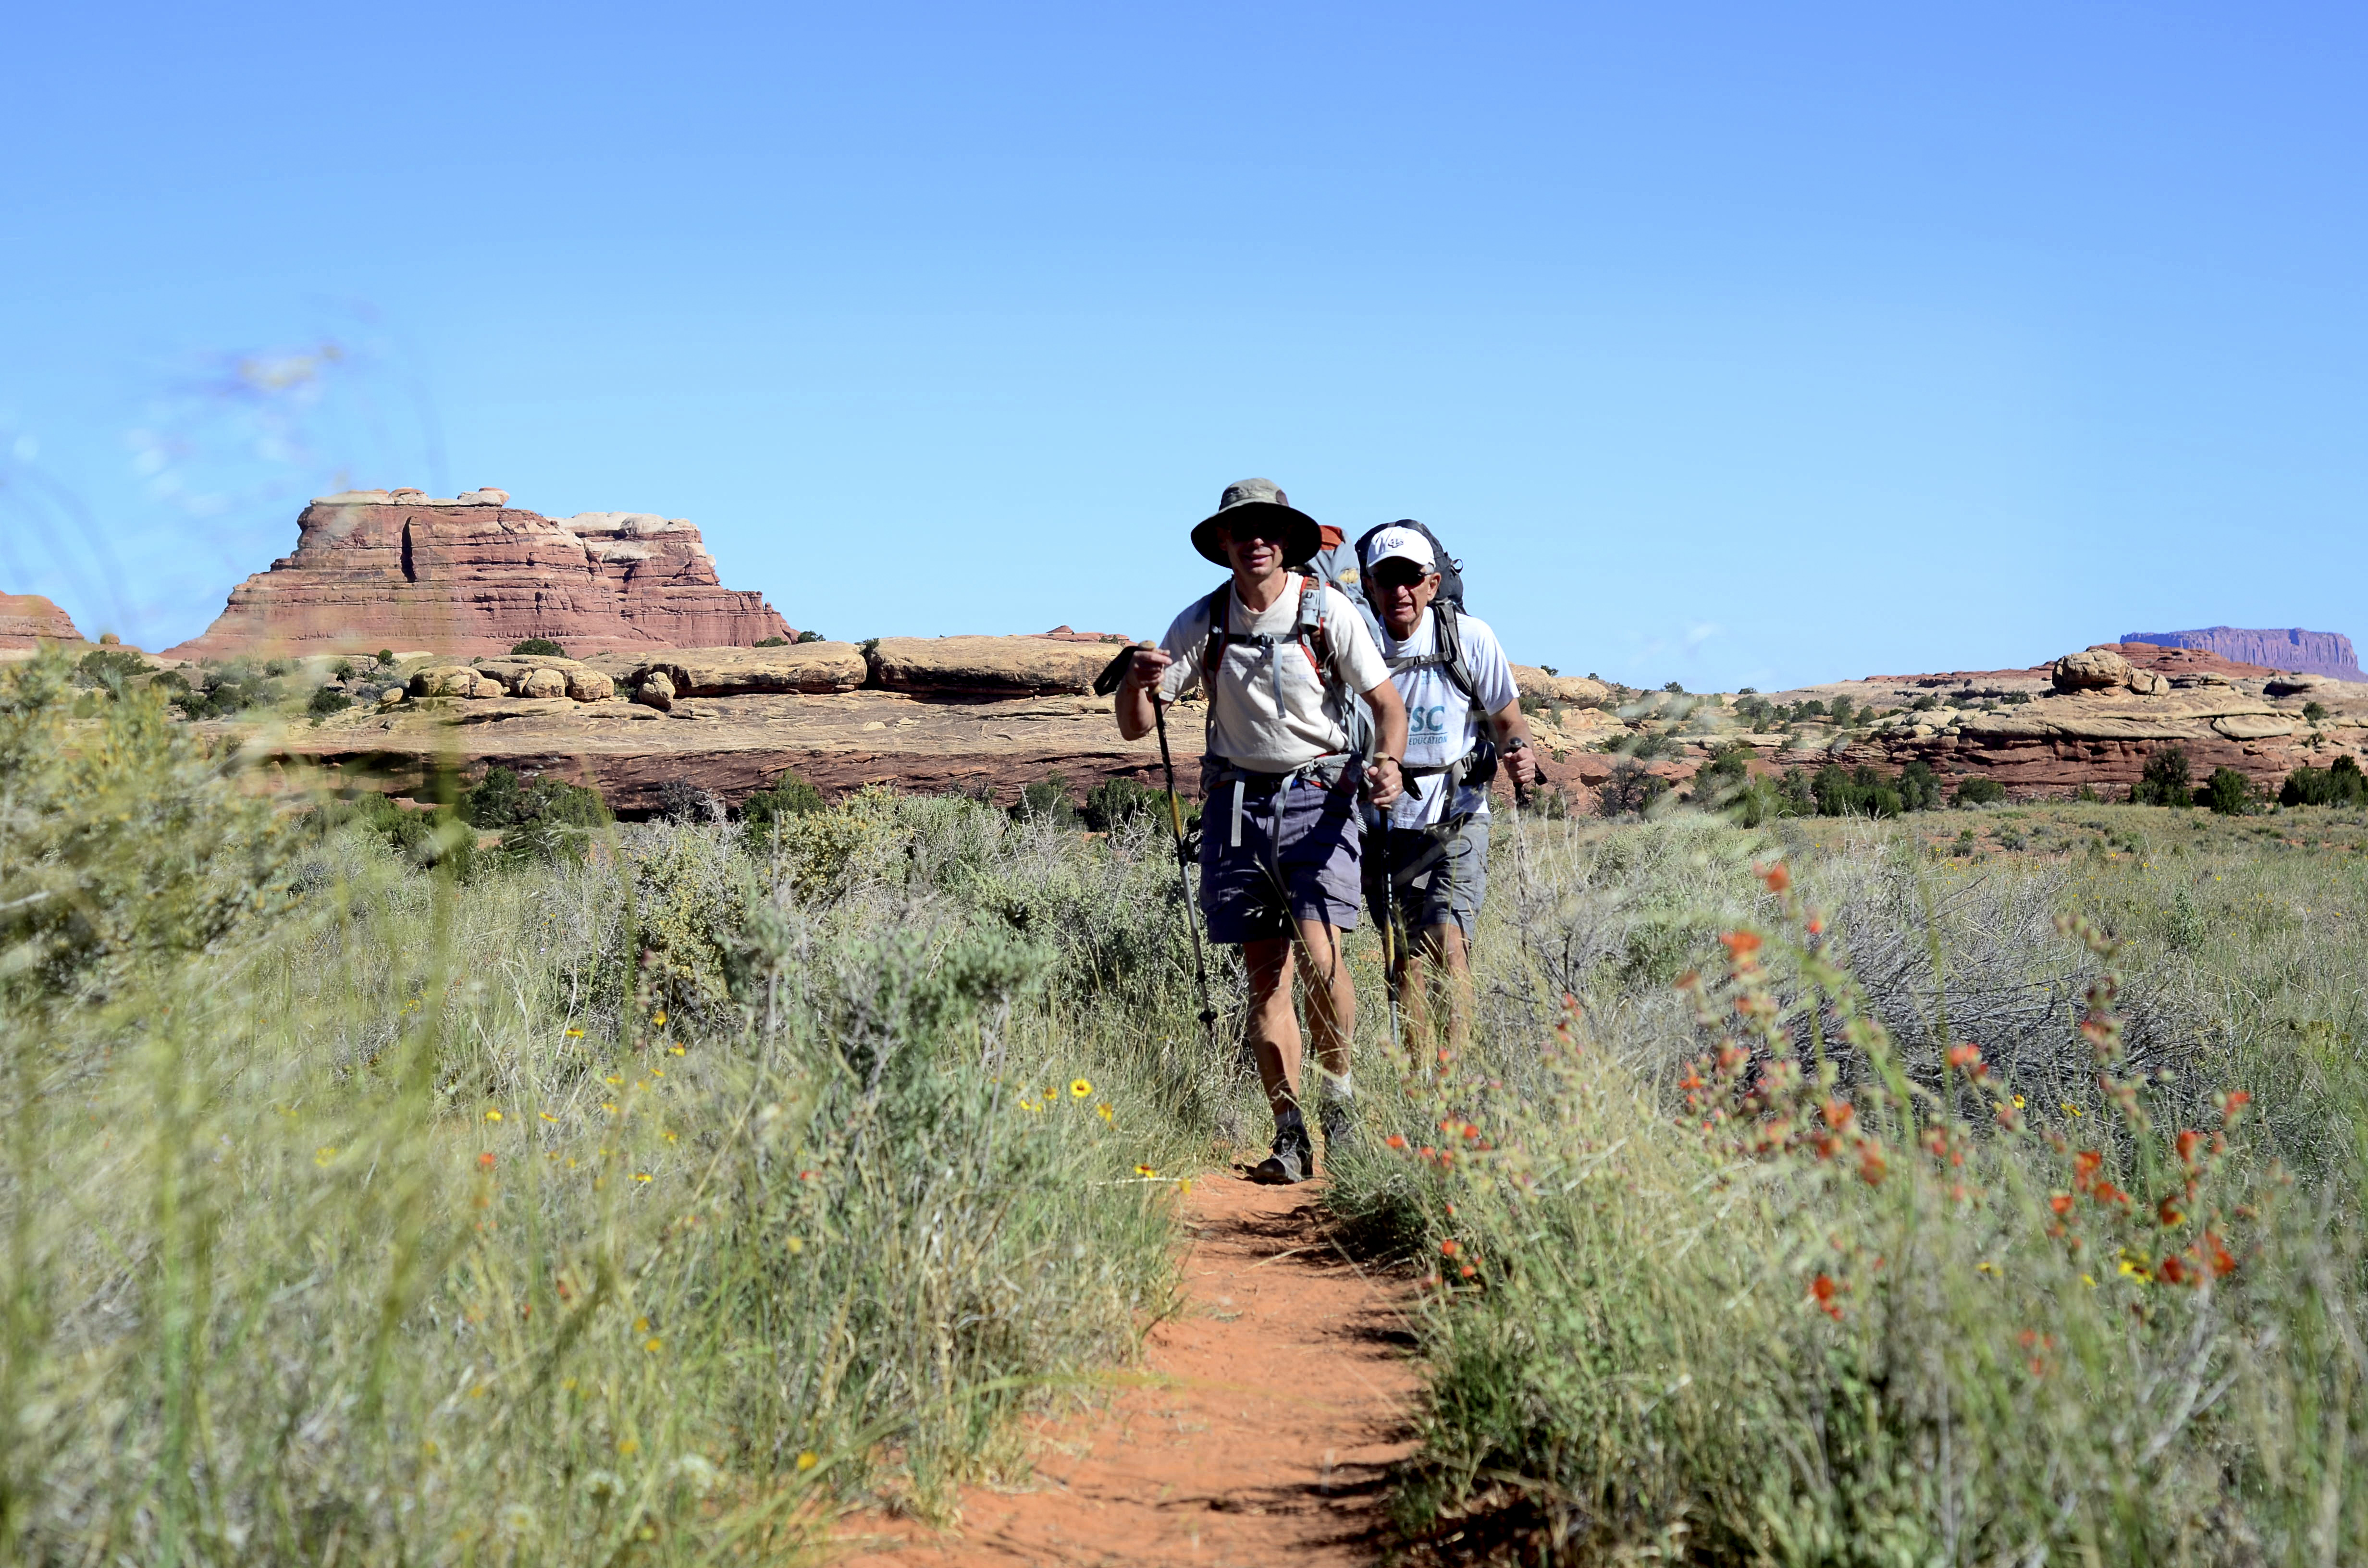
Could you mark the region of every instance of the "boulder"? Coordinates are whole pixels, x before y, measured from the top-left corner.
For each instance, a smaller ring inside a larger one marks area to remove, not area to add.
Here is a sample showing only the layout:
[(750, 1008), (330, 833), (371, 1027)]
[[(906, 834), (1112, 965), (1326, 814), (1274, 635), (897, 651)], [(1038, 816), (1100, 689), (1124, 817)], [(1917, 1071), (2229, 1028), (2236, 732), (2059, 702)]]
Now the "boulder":
[(171, 651), (172, 658), (218, 658), (245, 653), (305, 654), (412, 645), (448, 655), (502, 654), (523, 638), (551, 637), (573, 651), (746, 644), (795, 633), (757, 592), (725, 589), (696, 528), (687, 521), (638, 513), (587, 513), (559, 520), (509, 506), (507, 493), (489, 487), (443, 500), (409, 490), (347, 492), (316, 499), (301, 514), (296, 551), (233, 590), (224, 611), (201, 636)]
[(609, 655), (592, 662), (629, 686), (652, 670), (664, 670), (677, 696), (703, 697), (784, 694), (826, 694), (856, 690), (866, 683), (869, 669), (860, 648), (848, 642), (821, 642), (770, 648), (718, 647), (675, 650), (629, 660), (625, 655)]
[(586, 667), (565, 672), (566, 694), (573, 700), (588, 702), (612, 699), (615, 694), (614, 682), (605, 674)]
[(1568, 708), (1600, 708), (1611, 701), (1611, 688), (1604, 683), (1588, 677), (1551, 675), (1538, 667), (1513, 665), (1511, 668), (1520, 695), (1544, 702), (1557, 702)]
[(536, 668), (525, 672), (516, 686), (515, 694), (523, 699), (543, 699), (564, 698), (568, 695), (569, 675), (556, 669)]
[(414, 673), (409, 679), (408, 688), (412, 696), (419, 698), (448, 697), (467, 697), (473, 694), (479, 679), (478, 673), (469, 666), (455, 665), (431, 665)]
[(2061, 656), (2051, 667), (2051, 677), (2055, 689), (2061, 692), (2110, 689), (2127, 686), (2132, 671), (2130, 664), (2119, 654), (2103, 649), (2091, 649)]
[(991, 696), (1084, 694), (1117, 650), (1111, 645), (1028, 636), (951, 636), (938, 639), (884, 638), (874, 643), (868, 658), (873, 685), (894, 691)]
[(643, 676), (635, 691), (633, 700), (663, 712), (672, 710), (677, 693), (669, 676), (664, 670), (651, 670)]

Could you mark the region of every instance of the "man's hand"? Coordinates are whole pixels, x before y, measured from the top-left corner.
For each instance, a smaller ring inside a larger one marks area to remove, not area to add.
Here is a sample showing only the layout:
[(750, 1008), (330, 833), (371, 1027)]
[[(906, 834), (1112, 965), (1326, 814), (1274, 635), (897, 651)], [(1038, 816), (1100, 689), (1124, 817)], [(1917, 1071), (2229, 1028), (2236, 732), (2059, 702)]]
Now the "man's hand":
[(1540, 778), (1532, 746), (1522, 739), (1501, 754), (1502, 762), (1508, 776), (1523, 792), (1534, 789)]
[(1365, 778), (1368, 798), (1375, 808), (1387, 811), (1404, 793), (1404, 777), (1402, 766), (1395, 756), (1380, 756), (1367, 767)]
[(1121, 736), (1129, 740), (1139, 739), (1156, 727), (1156, 692), (1164, 671), (1174, 662), (1171, 654), (1155, 645), (1144, 644), (1136, 652), (1113, 699), (1115, 715)]

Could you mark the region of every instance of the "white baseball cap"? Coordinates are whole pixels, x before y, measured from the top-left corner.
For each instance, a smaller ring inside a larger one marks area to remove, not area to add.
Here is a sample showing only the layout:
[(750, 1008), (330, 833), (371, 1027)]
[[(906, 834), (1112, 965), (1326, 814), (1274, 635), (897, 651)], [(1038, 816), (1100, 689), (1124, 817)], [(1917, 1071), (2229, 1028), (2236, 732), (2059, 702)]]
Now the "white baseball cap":
[(1418, 565), (1427, 575), (1437, 570), (1436, 557), (1430, 542), (1419, 530), (1392, 525), (1382, 529), (1373, 536), (1367, 551), (1365, 564), (1367, 571), (1374, 570), (1383, 561), (1395, 557), (1406, 559)]

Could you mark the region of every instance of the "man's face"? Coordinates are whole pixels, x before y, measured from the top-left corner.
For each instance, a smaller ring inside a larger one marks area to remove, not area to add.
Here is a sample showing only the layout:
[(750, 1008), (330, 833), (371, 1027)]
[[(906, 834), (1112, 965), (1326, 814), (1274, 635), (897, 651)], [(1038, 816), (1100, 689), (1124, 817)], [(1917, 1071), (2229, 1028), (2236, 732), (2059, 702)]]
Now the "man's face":
[(1408, 636), (1440, 589), (1440, 576), (1402, 557), (1388, 557), (1366, 573), (1367, 585), (1378, 613), (1393, 638)]
[(1231, 523), (1225, 537), (1225, 551), (1235, 572), (1257, 579), (1281, 570), (1283, 561), (1282, 525), (1247, 518)]

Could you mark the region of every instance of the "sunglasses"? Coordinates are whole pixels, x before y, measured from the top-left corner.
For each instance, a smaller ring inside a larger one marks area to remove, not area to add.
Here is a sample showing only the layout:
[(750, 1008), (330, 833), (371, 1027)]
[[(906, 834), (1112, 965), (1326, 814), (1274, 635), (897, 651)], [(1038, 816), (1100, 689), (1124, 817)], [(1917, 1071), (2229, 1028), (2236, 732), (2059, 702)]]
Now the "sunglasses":
[(1392, 589), (1417, 587), (1431, 574), (1417, 563), (1403, 558), (1394, 557), (1371, 569), (1371, 575), (1379, 586)]

